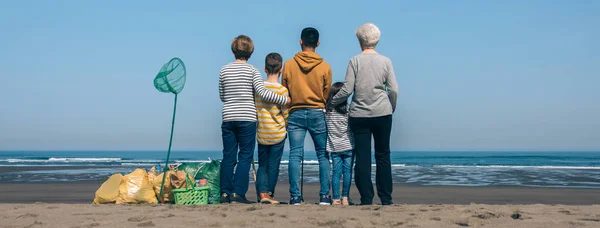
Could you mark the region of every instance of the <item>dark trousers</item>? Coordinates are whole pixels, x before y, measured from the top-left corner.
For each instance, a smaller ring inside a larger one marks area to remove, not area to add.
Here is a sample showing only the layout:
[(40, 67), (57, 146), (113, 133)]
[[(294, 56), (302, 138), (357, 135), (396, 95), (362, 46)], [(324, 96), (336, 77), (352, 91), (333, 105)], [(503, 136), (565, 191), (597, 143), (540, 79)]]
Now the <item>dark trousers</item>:
[(233, 121), (222, 123), (223, 159), (221, 165), (220, 182), (221, 192), (230, 195), (234, 193), (241, 195), (245, 195), (248, 191), (249, 179), (249, 173), (252, 159), (254, 154), (256, 143), (256, 133), (257, 123), (248, 121)]
[(350, 118), (349, 123), (355, 139), (355, 153), (356, 157), (355, 168), (355, 183), (361, 197), (361, 204), (372, 204), (374, 194), (371, 176), (371, 137), (373, 137), (375, 149), (376, 173), (376, 182), (377, 192), (382, 204), (392, 204), (392, 193), (393, 189), (391, 168), (390, 155), (390, 138), (392, 123), (392, 115), (369, 118)]

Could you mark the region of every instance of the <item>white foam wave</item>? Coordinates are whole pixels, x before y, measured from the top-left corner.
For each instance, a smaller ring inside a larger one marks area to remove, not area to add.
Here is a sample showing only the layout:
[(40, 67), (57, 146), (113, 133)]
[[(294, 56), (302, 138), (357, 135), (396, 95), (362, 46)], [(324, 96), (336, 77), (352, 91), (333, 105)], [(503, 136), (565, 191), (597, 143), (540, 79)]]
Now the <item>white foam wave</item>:
[(0, 160), (1, 162), (16, 163), (24, 163), (41, 162), (48, 162), (48, 160), (44, 159), (2, 159), (4, 160)]
[[(208, 163), (211, 161), (209, 160), (176, 160), (172, 162), (179, 163)], [(165, 162), (163, 161), (158, 161), (161, 162)]]
[(123, 160), (120, 158), (49, 158), (48, 161), (51, 162), (117, 162)]
[(518, 166), (500, 165), (478, 166), (453, 165), (436, 165), (432, 167), (445, 168), (477, 168), (498, 169), (575, 169), (596, 170), (600, 170), (600, 167), (588, 166)]
[[(302, 162), (305, 164), (310, 164), (312, 165), (319, 164), (318, 160), (306, 160)], [(282, 159), (281, 164), (289, 164), (289, 161), (287, 160), (283, 160)]]
[(121, 163), (121, 166), (151, 166), (155, 164), (150, 163), (137, 163), (133, 162), (135, 163)]

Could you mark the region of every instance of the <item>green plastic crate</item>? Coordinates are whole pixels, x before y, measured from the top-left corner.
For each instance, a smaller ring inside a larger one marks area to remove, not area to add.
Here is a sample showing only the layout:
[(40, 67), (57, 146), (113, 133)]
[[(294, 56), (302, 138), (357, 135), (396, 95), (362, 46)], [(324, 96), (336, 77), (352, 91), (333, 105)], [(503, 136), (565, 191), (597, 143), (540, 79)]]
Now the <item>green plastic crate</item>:
[(209, 189), (207, 185), (202, 187), (198, 187), (179, 189), (173, 189), (174, 196), (175, 200), (175, 204), (182, 205), (208, 205)]

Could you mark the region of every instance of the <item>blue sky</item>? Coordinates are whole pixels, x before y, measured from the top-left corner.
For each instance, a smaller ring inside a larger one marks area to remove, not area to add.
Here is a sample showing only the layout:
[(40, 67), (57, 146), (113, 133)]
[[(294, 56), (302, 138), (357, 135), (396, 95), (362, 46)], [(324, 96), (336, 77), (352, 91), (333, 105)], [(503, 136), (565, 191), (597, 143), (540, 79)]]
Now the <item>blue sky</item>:
[(255, 41), (256, 49), (250, 62), (262, 69), (265, 54), (278, 51), (288, 60), (299, 50), (298, 41), (302, 27), (313, 26), (321, 32), (321, 46), (316, 50), (332, 65), (334, 81), (342, 81), (349, 58), (361, 52), (353, 32), (362, 23), (373, 22), (380, 27), (383, 35), (377, 50), (392, 59), (399, 84), (399, 103), (394, 118), (392, 149), (398, 150), (600, 150), (600, 2), (590, 0), (572, 1), (258, 1), (5, 1), (0, 11), (0, 60), (2, 88), (0, 92), (0, 150), (22, 149), (31, 150), (119, 150), (162, 150), (167, 148), (173, 96), (155, 91), (151, 82), (162, 64), (177, 56), (185, 61), (188, 71), (188, 82), (179, 99), (174, 145), (175, 150), (220, 150), (220, 102), (218, 96), (218, 69), (234, 59), (230, 51), (230, 41), (238, 34), (247, 34)]

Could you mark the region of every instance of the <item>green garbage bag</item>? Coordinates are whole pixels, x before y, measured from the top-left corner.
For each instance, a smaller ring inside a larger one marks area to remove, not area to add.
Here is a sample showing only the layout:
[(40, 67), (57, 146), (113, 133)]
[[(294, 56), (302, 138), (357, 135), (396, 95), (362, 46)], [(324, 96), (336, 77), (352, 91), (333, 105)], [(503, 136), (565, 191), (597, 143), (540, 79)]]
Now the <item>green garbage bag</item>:
[(186, 172), (186, 174), (191, 175), (195, 180), (200, 179), (201, 179), (199, 176), (199, 170), (207, 163), (183, 163), (177, 167), (178, 170), (182, 170)]
[(209, 163), (207, 163), (202, 166), (196, 177), (199, 179), (207, 179), (208, 183), (208, 186), (210, 190), (209, 197), (209, 204), (220, 204), (220, 170), (221, 162), (218, 160), (213, 160)]

